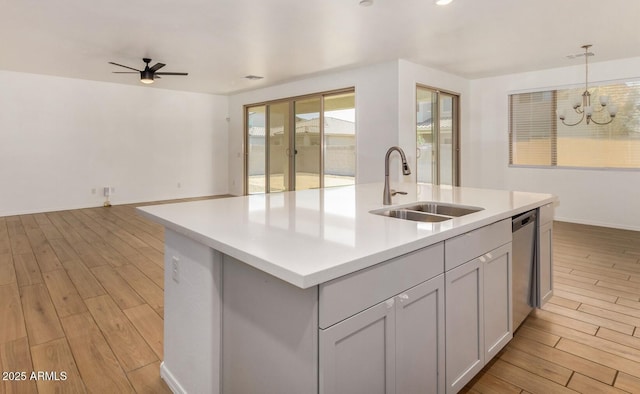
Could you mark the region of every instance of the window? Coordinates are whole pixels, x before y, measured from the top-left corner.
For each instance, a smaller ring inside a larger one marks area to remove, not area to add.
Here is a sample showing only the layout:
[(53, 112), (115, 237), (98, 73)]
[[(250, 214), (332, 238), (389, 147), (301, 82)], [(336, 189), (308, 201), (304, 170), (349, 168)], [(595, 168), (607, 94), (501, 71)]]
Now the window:
[(251, 194), (355, 184), (356, 144), (355, 143), (355, 94), (353, 89), (348, 90), (329, 92), (256, 104), (245, 107), (245, 137), (246, 141), (245, 190), (247, 194)]
[[(515, 94), (509, 95), (509, 164), (527, 166), (596, 168), (640, 169), (640, 82), (621, 82), (591, 88), (592, 104), (600, 95), (609, 95), (609, 103), (614, 103), (620, 107), (614, 121), (606, 125), (598, 125), (593, 122), (587, 125), (585, 121), (575, 126), (565, 126), (556, 114), (565, 109), (567, 123), (575, 123), (582, 116), (572, 111), (572, 104), (581, 96), (584, 89), (579, 88)], [(608, 118), (606, 109), (601, 113), (594, 113), (593, 118), (601, 122)]]

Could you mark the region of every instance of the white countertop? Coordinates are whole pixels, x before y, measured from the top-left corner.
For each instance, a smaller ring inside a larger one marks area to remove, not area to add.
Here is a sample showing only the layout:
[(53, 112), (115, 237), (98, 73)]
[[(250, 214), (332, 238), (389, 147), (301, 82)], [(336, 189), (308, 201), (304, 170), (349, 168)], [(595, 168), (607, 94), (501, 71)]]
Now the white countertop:
[(435, 201), (483, 207), (482, 211), (438, 223), (421, 223), (372, 214), (368, 211), (382, 208), (382, 183), (236, 197), (143, 207), (137, 208), (141, 214), (210, 247), (301, 288), (307, 288), (336, 278), (517, 214), (555, 201), (554, 195), (546, 194), (441, 186), (399, 184), (395, 188), (408, 192), (407, 196), (395, 195), (392, 206), (403, 205), (418, 201)]

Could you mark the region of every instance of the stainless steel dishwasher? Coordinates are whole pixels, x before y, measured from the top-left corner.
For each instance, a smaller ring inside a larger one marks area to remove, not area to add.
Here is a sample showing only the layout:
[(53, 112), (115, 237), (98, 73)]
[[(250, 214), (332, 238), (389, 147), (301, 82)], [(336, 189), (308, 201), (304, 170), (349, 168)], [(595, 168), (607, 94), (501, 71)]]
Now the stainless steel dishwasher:
[(536, 210), (532, 210), (512, 217), (512, 291), (513, 313), (513, 330), (515, 331), (529, 314), (535, 305), (537, 297), (536, 292), (537, 284), (536, 255)]

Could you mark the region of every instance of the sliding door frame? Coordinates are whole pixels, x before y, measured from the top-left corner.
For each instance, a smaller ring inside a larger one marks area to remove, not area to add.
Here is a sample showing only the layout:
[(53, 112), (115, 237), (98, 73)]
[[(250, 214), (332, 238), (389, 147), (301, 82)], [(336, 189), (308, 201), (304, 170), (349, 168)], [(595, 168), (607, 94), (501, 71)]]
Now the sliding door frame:
[[(434, 157), (432, 160), (437, 164), (437, 170), (432, 166), (432, 182), (436, 185), (440, 185), (440, 159), (441, 155), (440, 148), (440, 111), (441, 95), (452, 96), (452, 164), (452, 186), (459, 186), (461, 177), (460, 170), (460, 158), (461, 154), (460, 143), (460, 106), (461, 94), (456, 92), (421, 84), (416, 84), (416, 92), (415, 97), (417, 106), (417, 93), (418, 89), (426, 89), (432, 91), (436, 95), (435, 105), (432, 104), (432, 126), (433, 138), (432, 145), (438, 148), (433, 151)], [(417, 131), (417, 112), (416, 110), (415, 128)]]

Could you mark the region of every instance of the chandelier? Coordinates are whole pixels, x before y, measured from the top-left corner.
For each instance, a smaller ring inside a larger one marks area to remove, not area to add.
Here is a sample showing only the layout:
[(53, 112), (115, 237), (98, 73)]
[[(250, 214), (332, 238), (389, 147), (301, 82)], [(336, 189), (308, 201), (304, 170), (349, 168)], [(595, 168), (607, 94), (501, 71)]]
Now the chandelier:
[[(580, 56), (585, 56), (585, 88), (581, 98), (579, 96), (573, 104), (573, 110), (582, 117), (574, 123), (569, 123), (565, 122), (566, 117), (565, 110), (558, 110), (558, 116), (564, 125), (569, 126), (575, 126), (581, 123), (586, 117), (586, 124), (590, 124), (590, 122), (600, 125), (605, 125), (611, 123), (614, 119), (618, 110), (617, 104), (609, 104), (609, 96), (605, 95), (601, 95), (599, 98), (599, 105), (596, 109), (591, 103), (591, 96), (588, 85), (588, 57), (595, 55), (588, 49), (593, 45), (583, 45), (581, 48), (585, 50), (584, 54), (575, 55), (575, 57)], [(608, 115), (608, 120), (598, 121), (592, 117), (594, 113), (601, 112), (606, 108)]]

